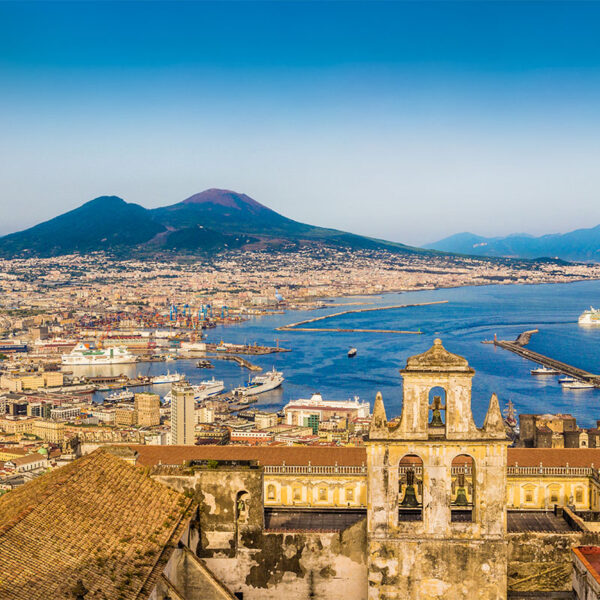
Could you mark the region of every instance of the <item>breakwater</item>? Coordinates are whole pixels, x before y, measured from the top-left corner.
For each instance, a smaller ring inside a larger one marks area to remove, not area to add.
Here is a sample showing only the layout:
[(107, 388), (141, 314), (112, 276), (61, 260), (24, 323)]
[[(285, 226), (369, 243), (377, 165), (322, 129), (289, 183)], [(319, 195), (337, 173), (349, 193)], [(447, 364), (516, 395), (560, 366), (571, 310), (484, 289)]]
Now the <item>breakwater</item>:
[(350, 314), (389, 310), (414, 307), (434, 305), (447, 303), (447, 300), (441, 300), (428, 302), (396, 305), (379, 307), (357, 309), (342, 311), (327, 315), (312, 318), (276, 328), (279, 331), (297, 331), (320, 332), (357, 332), (380, 333), (388, 333), (411, 334), (417, 335), (422, 334), (420, 330), (416, 331), (381, 329), (347, 328), (322, 328), (304, 327), (307, 325), (326, 320)]
[(494, 340), (494, 345), (512, 352), (522, 357), (575, 378), (594, 385), (600, 388), (600, 375), (595, 374), (537, 352), (530, 350), (525, 347), (530, 340), (532, 334), (537, 332), (536, 329), (520, 334), (515, 341)]

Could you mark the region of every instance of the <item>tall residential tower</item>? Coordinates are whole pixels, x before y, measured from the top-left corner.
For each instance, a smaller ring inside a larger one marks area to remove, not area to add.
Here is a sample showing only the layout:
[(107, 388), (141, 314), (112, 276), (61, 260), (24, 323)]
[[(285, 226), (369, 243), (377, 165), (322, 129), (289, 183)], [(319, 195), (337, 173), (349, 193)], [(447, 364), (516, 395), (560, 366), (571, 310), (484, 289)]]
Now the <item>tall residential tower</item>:
[(177, 383), (172, 385), (171, 418), (171, 445), (195, 445), (195, 404), (193, 388), (186, 382)]

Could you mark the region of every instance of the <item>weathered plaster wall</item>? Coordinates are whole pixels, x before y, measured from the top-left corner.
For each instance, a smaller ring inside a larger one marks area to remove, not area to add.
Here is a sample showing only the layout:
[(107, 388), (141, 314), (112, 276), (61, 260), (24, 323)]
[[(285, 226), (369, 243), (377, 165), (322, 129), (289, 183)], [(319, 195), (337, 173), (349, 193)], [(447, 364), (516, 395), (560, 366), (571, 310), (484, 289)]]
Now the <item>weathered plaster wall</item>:
[(397, 541), (375, 542), (370, 543), (369, 600), (498, 600), (506, 597), (506, 544), (501, 541), (462, 542), (449, 540), (439, 541)]
[(234, 592), (242, 592), (245, 600), (305, 600), (312, 597), (321, 600), (367, 600), (366, 521), (362, 520), (344, 531), (336, 533), (263, 533), (250, 540), (244, 540), (248, 547), (241, 548), (234, 559), (216, 555), (205, 561), (212, 572)]
[[(191, 524), (186, 541), (217, 577), (233, 592), (243, 592), (245, 600), (306, 600), (312, 590), (314, 598), (324, 600), (367, 600), (366, 518), (340, 533), (268, 533), (264, 531), (262, 469), (198, 469), (185, 476), (163, 474), (154, 476), (160, 481), (182, 492), (193, 494), (199, 505), (198, 516)], [(236, 498), (240, 492), (248, 492), (248, 505), (246, 514), (240, 515), (236, 507)], [(174, 580), (183, 581), (182, 576), (172, 573)]]

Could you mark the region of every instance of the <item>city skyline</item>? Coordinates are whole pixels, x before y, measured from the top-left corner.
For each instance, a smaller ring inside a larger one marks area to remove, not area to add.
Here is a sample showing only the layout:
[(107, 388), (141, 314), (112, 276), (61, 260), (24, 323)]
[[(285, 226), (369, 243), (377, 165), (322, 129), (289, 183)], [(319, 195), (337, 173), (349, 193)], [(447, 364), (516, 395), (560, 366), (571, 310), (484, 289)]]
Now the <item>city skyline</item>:
[(595, 110), (600, 94), (600, 48), (594, 29), (600, 7), (593, 3), (187, 3), (4, 3), (0, 4), (0, 73), (6, 86), (2, 98), (2, 235), (26, 228), (103, 195), (114, 194), (149, 208), (176, 202), (209, 187), (239, 190), (291, 219), (421, 246), (462, 230), (488, 235), (564, 232), (600, 223), (600, 208), (596, 200), (600, 122)]

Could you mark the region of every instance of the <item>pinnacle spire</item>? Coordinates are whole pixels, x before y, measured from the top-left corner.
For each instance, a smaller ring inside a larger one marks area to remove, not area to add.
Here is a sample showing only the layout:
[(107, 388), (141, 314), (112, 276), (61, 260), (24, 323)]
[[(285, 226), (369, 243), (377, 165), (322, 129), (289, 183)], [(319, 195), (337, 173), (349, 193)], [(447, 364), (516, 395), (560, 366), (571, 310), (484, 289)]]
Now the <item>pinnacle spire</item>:
[(494, 438), (506, 438), (506, 431), (503, 418), (501, 412), (497, 395), (494, 392), (491, 397), (489, 407), (485, 419), (483, 429), (486, 434)]
[(369, 432), (369, 437), (375, 439), (388, 436), (387, 418), (386, 415), (385, 408), (381, 392), (378, 392), (375, 400)]

